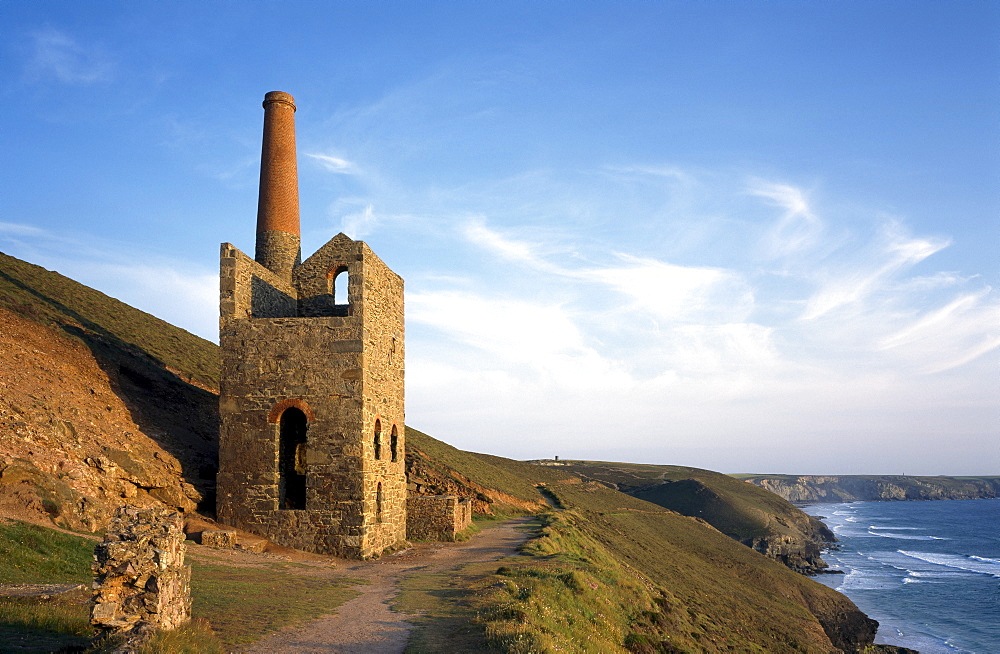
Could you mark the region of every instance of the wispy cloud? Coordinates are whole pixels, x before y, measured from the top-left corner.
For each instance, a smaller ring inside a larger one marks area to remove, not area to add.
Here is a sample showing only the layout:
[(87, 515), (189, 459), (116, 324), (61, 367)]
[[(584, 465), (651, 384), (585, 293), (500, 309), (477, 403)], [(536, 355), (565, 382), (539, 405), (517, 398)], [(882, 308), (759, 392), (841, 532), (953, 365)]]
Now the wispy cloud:
[(53, 77), (63, 83), (74, 85), (88, 85), (112, 81), (114, 74), (114, 64), (110, 55), (102, 46), (95, 44), (82, 44), (64, 32), (51, 27), (32, 33), (32, 52), (28, 67), (29, 73), (38, 76)]
[(358, 170), (355, 164), (345, 159), (331, 155), (316, 153), (303, 153), (317, 162), (327, 171), (339, 174), (357, 174)]
[(630, 309), (650, 312), (662, 320), (685, 322), (691, 321), (743, 319), (753, 307), (753, 296), (750, 288), (738, 274), (723, 269), (677, 265), (653, 259), (618, 254), (617, 259), (625, 265), (581, 269), (573, 274), (578, 277), (610, 287), (623, 296), (632, 299)]
[(460, 227), (461, 234), (471, 243), (488, 251), (506, 260), (538, 266), (548, 267), (536, 251), (537, 245), (521, 240), (511, 238), (487, 226), (482, 218), (478, 218), (469, 221)]
[(806, 320), (812, 320), (835, 310), (857, 304), (876, 293), (889, 289), (896, 276), (949, 245), (949, 240), (943, 239), (911, 237), (898, 222), (892, 221), (882, 225), (877, 236), (870, 243), (862, 245), (858, 254), (850, 253), (837, 260), (825, 263), (825, 268), (819, 268), (819, 275), (824, 278), (819, 289), (809, 299), (802, 317)]
[(804, 191), (791, 185), (756, 180), (747, 191), (751, 195), (763, 198), (781, 210), (782, 214), (768, 232), (764, 242), (765, 250), (768, 256), (776, 258), (806, 251), (815, 245), (822, 232), (823, 224), (814, 212)]
[(0, 222), (0, 234), (16, 236), (35, 236), (40, 237), (44, 236), (48, 233), (46, 230), (30, 225), (5, 222)]
[(900, 329), (879, 339), (878, 345), (881, 350), (889, 350), (909, 361), (916, 369), (925, 374), (933, 374), (961, 366), (995, 349), (1000, 348), (1000, 302), (989, 299), (990, 289), (984, 289), (976, 293), (962, 294), (946, 305), (920, 315)]
[(373, 231), (379, 223), (379, 219), (375, 214), (373, 205), (368, 204), (360, 211), (354, 212), (344, 215), (341, 219), (341, 231), (347, 235), (354, 239), (359, 239), (367, 235)]
[[(709, 206), (713, 220), (695, 222), (709, 243), (694, 262), (688, 249), (671, 258), (671, 241), (652, 240), (624, 245), (620, 239), (591, 239), (592, 224), (571, 230), (572, 221), (559, 214), (563, 190), (547, 195), (545, 185), (502, 185), (523, 195), (480, 192), (481, 214), (453, 221), (451, 241), (443, 231), (436, 235), (449, 254), (439, 262), (461, 261), (461, 275), (425, 276), (407, 296), (410, 333), (419, 335), (409, 348), (410, 396), (430, 427), (467, 446), (468, 419), (476, 421), (476, 435), (499, 439), (514, 433), (536, 434), (545, 447), (574, 447), (575, 434), (587, 434), (588, 453), (603, 434), (629, 434), (628, 443), (607, 444), (609, 455), (677, 460), (678, 447), (718, 461), (718, 447), (731, 448), (733, 470), (764, 451), (784, 447), (807, 434), (827, 433), (859, 451), (867, 451), (866, 433), (901, 443), (928, 429), (942, 430), (953, 406), (985, 406), (989, 356), (1000, 348), (998, 300), (976, 275), (932, 269), (933, 256), (951, 243), (947, 238), (913, 234), (903, 221), (875, 212), (848, 221), (795, 185), (757, 180), (749, 196), (742, 178), (665, 172), (663, 179), (682, 180), (691, 194), (665, 197), (646, 171), (619, 168), (611, 175), (589, 179), (609, 186), (579, 187), (586, 198), (629, 197), (631, 220), (655, 214), (654, 227), (674, 228), (675, 201), (695, 210)], [(449, 396), (448, 407), (475, 406), (476, 410), (435, 411), (441, 393)], [(537, 457), (535, 438), (516, 450)], [(762, 251), (777, 270), (758, 268)], [(627, 175), (641, 175), (644, 181), (634, 185)], [(786, 461), (787, 455), (774, 451), (767, 455)]]

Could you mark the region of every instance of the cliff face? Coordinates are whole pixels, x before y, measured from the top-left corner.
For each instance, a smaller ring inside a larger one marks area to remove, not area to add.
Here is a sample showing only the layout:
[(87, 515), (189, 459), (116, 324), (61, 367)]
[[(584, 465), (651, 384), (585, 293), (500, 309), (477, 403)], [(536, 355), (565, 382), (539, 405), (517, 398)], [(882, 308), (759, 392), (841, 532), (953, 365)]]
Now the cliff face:
[(791, 502), (813, 502), (928, 500), (989, 499), (1000, 497), (1000, 477), (962, 477), (858, 476), (797, 476), (762, 475), (744, 477), (744, 480), (774, 493)]

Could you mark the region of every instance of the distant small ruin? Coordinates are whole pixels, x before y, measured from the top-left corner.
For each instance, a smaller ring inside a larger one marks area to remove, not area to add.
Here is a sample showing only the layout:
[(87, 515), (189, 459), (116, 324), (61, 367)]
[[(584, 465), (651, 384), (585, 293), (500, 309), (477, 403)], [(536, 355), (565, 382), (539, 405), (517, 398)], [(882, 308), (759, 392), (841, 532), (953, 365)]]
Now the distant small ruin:
[(126, 505), (118, 509), (102, 542), (96, 545), (93, 565), (94, 587), (91, 611), (91, 623), (98, 632), (98, 637), (115, 636), (132, 645), (140, 643), (156, 631), (173, 629), (190, 620), (190, 566), (184, 565), (185, 549), (182, 514), (163, 508), (144, 509)]

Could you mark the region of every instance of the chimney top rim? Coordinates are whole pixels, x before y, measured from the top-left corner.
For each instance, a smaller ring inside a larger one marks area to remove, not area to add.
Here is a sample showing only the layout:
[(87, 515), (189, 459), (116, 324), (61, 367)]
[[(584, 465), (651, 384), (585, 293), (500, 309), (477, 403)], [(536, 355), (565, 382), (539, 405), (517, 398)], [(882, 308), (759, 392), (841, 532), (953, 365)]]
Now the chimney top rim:
[(262, 106), (266, 108), (268, 104), (275, 103), (282, 103), (290, 105), (294, 111), (296, 108), (295, 102), (292, 95), (286, 92), (280, 91), (270, 91), (265, 94)]

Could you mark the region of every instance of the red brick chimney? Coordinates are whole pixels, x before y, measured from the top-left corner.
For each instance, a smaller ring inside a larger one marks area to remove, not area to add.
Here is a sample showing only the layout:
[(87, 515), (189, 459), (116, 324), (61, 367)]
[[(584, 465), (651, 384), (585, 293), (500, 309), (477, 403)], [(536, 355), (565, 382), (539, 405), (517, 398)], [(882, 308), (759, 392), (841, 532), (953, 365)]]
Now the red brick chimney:
[(263, 103), (264, 119), (257, 224), (255, 260), (282, 277), (290, 280), (293, 267), (301, 262), (298, 188), (295, 137), (294, 114), (296, 110), (294, 99), (290, 94), (278, 90), (266, 93)]

